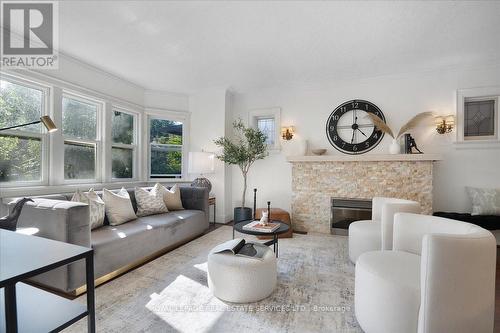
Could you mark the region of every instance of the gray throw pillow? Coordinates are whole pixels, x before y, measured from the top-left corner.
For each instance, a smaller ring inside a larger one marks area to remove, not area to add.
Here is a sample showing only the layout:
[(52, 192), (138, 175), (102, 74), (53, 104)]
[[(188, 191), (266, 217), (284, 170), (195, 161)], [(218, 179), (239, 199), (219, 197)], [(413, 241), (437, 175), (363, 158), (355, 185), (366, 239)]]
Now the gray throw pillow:
[(90, 221), (91, 229), (95, 229), (102, 226), (104, 224), (105, 210), (105, 206), (104, 202), (95, 192), (92, 188), (87, 192), (83, 193), (78, 189), (70, 201), (85, 203), (89, 205), (90, 217)]
[(500, 189), (490, 189), (482, 188), (466, 187), (467, 191), (472, 202), (472, 211), (471, 215), (500, 215)]
[(163, 192), (160, 187), (160, 184), (156, 184), (150, 192), (146, 190), (135, 186), (135, 197), (137, 204), (137, 216), (144, 216), (156, 214), (166, 213), (169, 211), (163, 200)]

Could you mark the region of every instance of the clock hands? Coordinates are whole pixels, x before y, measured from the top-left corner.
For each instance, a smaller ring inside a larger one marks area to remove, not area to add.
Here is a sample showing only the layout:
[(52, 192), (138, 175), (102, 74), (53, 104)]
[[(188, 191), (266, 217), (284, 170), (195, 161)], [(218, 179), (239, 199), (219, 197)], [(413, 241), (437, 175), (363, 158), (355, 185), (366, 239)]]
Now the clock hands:
[(357, 123), (357, 116), (355, 116), (355, 110), (354, 113), (354, 122), (352, 126), (351, 127), (353, 130), (352, 138), (351, 140), (351, 144), (353, 144), (355, 138), (355, 134), (357, 129), (359, 130)]
[(364, 132), (359, 129), (359, 126), (357, 129), (360, 133), (361, 131), (361, 134), (365, 136), (366, 138), (367, 136)]
[(356, 130), (360, 132), (363, 136), (368, 137), (359, 127), (361, 127), (357, 124), (357, 120), (358, 118), (356, 115), (354, 118), (354, 122), (352, 126), (351, 127), (353, 131), (352, 137), (351, 140), (351, 144), (353, 144), (354, 143)]

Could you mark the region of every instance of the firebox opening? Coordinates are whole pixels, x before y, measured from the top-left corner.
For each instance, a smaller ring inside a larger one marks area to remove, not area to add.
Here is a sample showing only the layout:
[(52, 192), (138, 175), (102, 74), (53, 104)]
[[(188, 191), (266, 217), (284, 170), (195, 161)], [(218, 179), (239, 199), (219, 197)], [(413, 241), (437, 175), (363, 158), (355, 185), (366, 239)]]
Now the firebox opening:
[(347, 235), (350, 223), (361, 220), (370, 220), (372, 216), (372, 200), (368, 199), (337, 198), (335, 198), (334, 196), (331, 200), (331, 210), (330, 217), (331, 233), (339, 235)]

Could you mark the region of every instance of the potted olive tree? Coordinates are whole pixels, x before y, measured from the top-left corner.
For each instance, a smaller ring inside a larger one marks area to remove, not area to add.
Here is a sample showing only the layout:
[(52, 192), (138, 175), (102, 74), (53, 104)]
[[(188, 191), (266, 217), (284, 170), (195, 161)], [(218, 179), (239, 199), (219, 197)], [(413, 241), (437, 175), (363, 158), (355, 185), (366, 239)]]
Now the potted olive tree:
[(216, 156), (218, 159), (230, 165), (237, 165), (241, 170), (243, 177), (243, 185), (242, 202), (241, 207), (234, 207), (234, 222), (252, 219), (252, 209), (245, 206), (247, 186), (247, 178), (249, 170), (255, 161), (265, 158), (267, 155), (266, 135), (257, 129), (247, 127), (242, 123), (241, 118), (233, 123), (233, 127), (235, 131), (235, 139), (230, 139), (226, 137), (221, 137), (214, 141), (216, 145), (222, 148), (222, 153)]

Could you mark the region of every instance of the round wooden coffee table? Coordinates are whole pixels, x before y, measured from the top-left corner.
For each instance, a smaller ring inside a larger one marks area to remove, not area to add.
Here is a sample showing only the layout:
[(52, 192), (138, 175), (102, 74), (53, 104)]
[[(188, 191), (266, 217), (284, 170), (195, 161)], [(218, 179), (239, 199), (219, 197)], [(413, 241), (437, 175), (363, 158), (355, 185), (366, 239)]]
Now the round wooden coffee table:
[(273, 249), (275, 253), (276, 257), (278, 257), (278, 239), (279, 241), (278, 235), (288, 232), (290, 229), (289, 225), (278, 220), (271, 220), (270, 223), (277, 223), (281, 226), (277, 229), (272, 232), (262, 232), (250, 230), (243, 229), (243, 226), (255, 220), (248, 220), (242, 221), (234, 224), (233, 229), (233, 240), (234, 238), (234, 232), (235, 230), (241, 233), (246, 234), (258, 236), (268, 235), (266, 236), (272, 235), (273, 239), (263, 243), (264, 245), (269, 246), (273, 245)]

